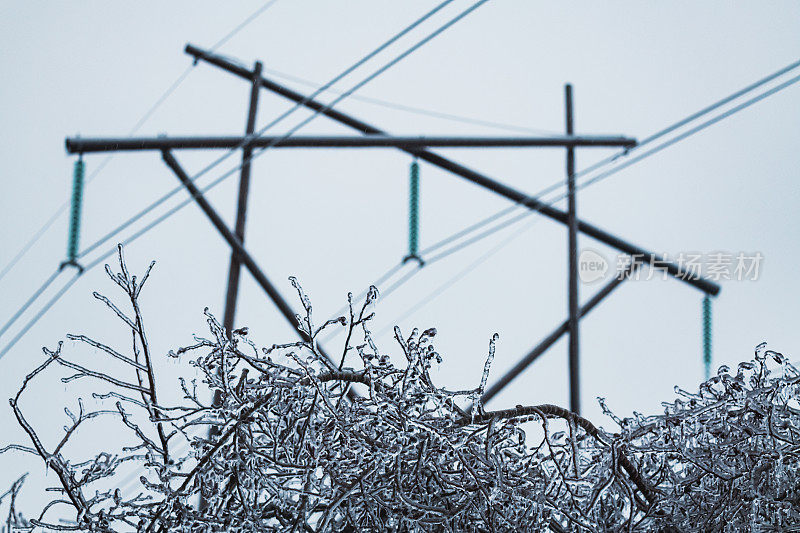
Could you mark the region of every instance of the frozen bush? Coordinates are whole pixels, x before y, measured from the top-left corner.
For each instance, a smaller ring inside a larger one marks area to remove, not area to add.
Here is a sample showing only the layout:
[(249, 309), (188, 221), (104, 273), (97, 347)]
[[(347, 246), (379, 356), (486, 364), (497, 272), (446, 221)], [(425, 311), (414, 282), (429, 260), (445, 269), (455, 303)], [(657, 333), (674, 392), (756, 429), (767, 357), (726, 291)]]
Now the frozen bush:
[[(754, 360), (739, 365), (735, 373), (724, 367), (695, 393), (676, 390), (678, 399), (664, 405), (664, 414), (619, 419), (600, 402), (619, 430), (611, 433), (562, 408), (548, 403), (486, 412), (479, 400), (487, 381), (497, 338), (491, 338), (484, 372), (475, 390), (450, 391), (433, 383), (430, 363), (441, 360), (433, 345), (435, 329), (394, 335), (406, 362), (398, 367), (372, 342), (368, 309), (378, 296), (373, 287), (362, 307), (318, 327), (313, 322), (311, 304), (298, 283), (292, 279), (305, 313), (297, 319), (304, 341), (257, 349), (244, 328), (228, 334), (206, 310), (210, 335), (168, 356), (189, 359), (204, 379), (179, 383), (185, 399), (180, 405), (161, 405), (156, 385), (154, 355), (148, 343), (138, 298), (151, 269), (139, 280), (128, 272), (120, 252), (118, 273), (107, 267), (108, 276), (125, 292), (127, 311), (101, 294), (96, 294), (132, 333), (132, 345), (127, 353), (84, 336), (70, 336), (127, 365), (127, 375), (112, 375), (64, 359), (60, 348), (45, 350), (46, 360), (29, 375), (10, 404), (30, 443), (9, 445), (3, 451), (21, 451), (39, 455), (60, 482), (57, 497), (33, 518), (26, 520), (12, 507), (6, 527), (93, 531), (536, 531), (740, 531), (785, 530), (800, 523), (800, 408), (797, 389), (800, 376), (783, 355), (758, 347)], [(26, 385), (53, 364), (71, 371), (63, 380), (96, 379), (99, 410), (87, 411), (80, 399), (60, 443), (45, 443), (22, 412)], [(91, 460), (71, 460), (62, 451), (79, 426), (89, 423), (117, 424), (130, 435), (131, 444), (122, 451), (94, 450)], [(329, 361), (314, 343), (321, 330), (346, 327), (348, 340), (339, 361)], [(120, 487), (122, 464), (134, 464), (141, 472), (133, 497)], [(16, 498), (21, 479), (4, 496)], [(70, 522), (58, 521), (69, 508)]]

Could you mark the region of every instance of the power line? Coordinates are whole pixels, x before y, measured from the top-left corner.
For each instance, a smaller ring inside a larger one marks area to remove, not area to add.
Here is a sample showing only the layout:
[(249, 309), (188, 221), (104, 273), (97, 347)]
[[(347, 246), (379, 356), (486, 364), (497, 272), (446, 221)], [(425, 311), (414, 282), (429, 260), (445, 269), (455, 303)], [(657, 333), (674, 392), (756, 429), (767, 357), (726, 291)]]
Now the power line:
[[(430, 34), (384, 65), (342, 94), (338, 98), (303, 121), (279, 138), (253, 155), (248, 161), (251, 161), (265, 152), (272, 145), (290, 136), (324, 111), (329, 109), (409, 55), (489, 0), (479, 0)], [(156, 226), (193, 201), (191, 197), (175, 206), (124, 241), (124, 245), (129, 243)], [(355, 65), (360, 65), (393, 42), (452, 1), (447, 0), (429, 12), (360, 61)], [(242, 167), (243, 162), (222, 175), (200, 190), (204, 194)], [(118, 232), (134, 222), (133, 218), (110, 233), (105, 237), (82, 252), (79, 256), (82, 257)], [(301, 102), (260, 130), (254, 137), (259, 137), (267, 129), (304, 104)], [(158, 204), (162, 203), (174, 193), (182, 188), (177, 188), (161, 198), (144, 210), (134, 218), (138, 219)], [(235, 148), (191, 178), (193, 182), (237, 148)], [(330, 86), (356, 67), (354, 65), (325, 85)], [(323, 87), (304, 100), (309, 102), (327, 87)], [(399, 287), (412, 276), (407, 276), (399, 283)], [(387, 294), (392, 291), (397, 287), (389, 287)]]
[[(579, 190), (598, 181), (624, 168), (685, 138), (721, 120), (730, 116), (743, 109), (795, 83), (800, 80), (800, 75), (730, 110), (725, 113), (698, 126), (676, 138), (665, 143), (628, 162), (623, 166), (618, 167), (591, 179), (581, 184)], [(445, 29), (487, 0), (482, 0), (460, 15), (432, 35), (422, 41), (394, 60), (388, 65), (371, 76), (343, 95), (337, 102), (344, 98), (371, 79), (379, 74), (426, 42), (431, 38)], [(169, 211), (129, 238), (124, 242), (130, 242), (137, 238), (181, 208), (189, 202), (184, 202)], [(800, 63), (798, 62), (773, 75), (734, 94), (738, 97), (748, 91), (759, 86), (765, 82), (775, 78), (779, 75), (797, 67)], [(719, 107), (724, 104), (717, 103), (693, 115), (689, 118), (683, 120), (676, 124), (684, 125), (696, 118)], [(476, 238), (470, 239), (470, 244), (485, 237), (524, 217), (517, 217), (511, 221), (501, 224), (489, 231)], [(650, 143), (654, 139), (678, 128), (678, 125), (673, 125), (645, 140)], [(417, 272), (413, 271), (390, 288), (394, 290), (401, 285)], [(96, 265), (114, 252), (113, 249), (96, 260), (92, 262), (88, 269)], [(45, 309), (49, 309), (65, 291), (63, 288), (54, 300), (49, 301)], [(444, 254), (440, 254), (435, 259), (440, 259), (460, 249), (458, 246)], [(490, 221), (495, 219), (500, 215), (511, 211), (507, 209), (502, 212), (491, 216), (485, 220)], [(207, 187), (204, 191), (209, 189), (221, 181), (228, 176), (224, 175)], [(26, 327), (25, 331), (44, 313), (41, 313), (30, 323)], [(11, 348), (8, 345), (0, 354), (0, 358)], [(736, 98), (732, 95), (722, 100), (729, 101)], [(565, 196), (562, 195), (550, 204), (551, 205)], [(481, 226), (482, 222), (471, 226), (476, 228)], [(69, 282), (67, 286), (71, 286), (74, 281), (74, 279)], [(17, 341), (19, 336), (12, 341), (12, 345)], [(585, 169), (582, 173), (588, 172), (591, 169)], [(608, 161), (609, 163), (615, 159), (613, 158)], [(536, 211), (533, 211), (525, 215), (531, 214)], [(327, 108), (335, 104), (331, 103)], [(239, 169), (235, 167), (234, 171)], [(315, 115), (319, 113), (319, 110)], [(44, 289), (40, 289), (40, 292)]]
[[(590, 184), (603, 179), (693, 135), (698, 132), (732, 115), (797, 82), (797, 76), (699, 125), (678, 136), (671, 139), (644, 153), (629, 160), (625, 159), (660, 138), (729, 103), (800, 66), (799, 60), (742, 89), (668, 126), (649, 136), (632, 148), (623, 150), (576, 173), (577, 179), (609, 165), (621, 162), (618, 166), (591, 178), (578, 185), (578, 190)], [(496, 219), (523, 207), (518, 203), (503, 209), (468, 227), (423, 251), (424, 255), (443, 245), (482, 228)], [(555, 191), (565, 186), (564, 180), (559, 180), (540, 191), (535, 197)], [(540, 211), (540, 209), (526, 211), (522, 218)], [(506, 225), (499, 225), (496, 230), (502, 229)]]
[[(504, 221), (468, 239), (429, 258), (425, 258), (426, 264), (437, 262), (467, 247), (480, 241), (509, 226), (514, 224), (519, 221), (529, 217), (533, 213), (529, 212), (524, 212), (519, 215)], [(563, 196), (551, 203), (547, 203), (548, 206), (553, 206), (555, 202), (563, 198)]]
[(61, 216), (70, 202), (66, 202), (54, 213), (26, 243), (20, 250), (6, 265), (0, 272), (0, 280), (2, 280), (27, 253), (36, 243), (58, 219)]
[[(321, 112), (330, 108), (388, 68), (445, 29), (486, 1), (484, 0), (477, 3), (428, 37), (424, 39), (367, 78), (349, 90), (323, 109), (318, 110), (310, 117), (297, 126), (282, 138), (286, 138), (298, 129), (309, 122)], [(662, 136), (693, 119), (698, 117), (751, 90), (800, 65), (799, 61), (743, 89), (673, 125), (650, 137), (645, 141), (650, 142), (656, 138)], [(123, 230), (142, 216), (162, 203), (171, 195), (178, 192), (181, 188), (176, 188), (131, 219), (82, 252), (82, 257), (110, 238), (118, 232)], [(206, 192), (225, 179), (242, 166), (238, 165), (212, 182), (201, 191)], [(484, 221), (478, 223), (472, 226), (477, 229), (505, 213), (504, 209), (495, 215), (489, 217)], [(196, 175), (192, 179), (196, 179), (220, 162), (230, 154), (230, 152)], [(313, 99), (316, 95), (330, 87), (334, 83), (333, 81), (320, 88), (313, 94), (304, 100), (304, 102)], [(557, 182), (544, 190), (548, 192), (562, 186), (561, 182)], [(259, 156), (270, 147), (268, 146), (254, 154), (251, 159)], [(187, 201), (178, 206), (173, 212), (191, 202)], [(299, 102), (290, 112), (304, 104)], [(614, 161), (619, 155), (606, 161), (609, 163)], [(266, 129), (272, 125), (271, 124), (258, 133), (258, 137)], [(288, 114), (286, 113), (273, 122), (273, 124)], [(492, 233), (491, 231), (481, 236), (478, 240)], [(577, 175), (584, 174), (590, 169), (586, 169)], [(501, 229), (506, 225), (499, 225), (497, 230)], [(440, 4), (434, 11), (444, 6)], [(470, 230), (462, 230), (468, 234)], [(527, 214), (538, 211), (534, 210)]]
[(602, 180), (615, 173), (634, 164), (639, 161), (675, 144), (731, 116), (800, 81), (800, 75), (792, 78), (732, 108), (717, 116), (712, 118), (689, 130), (655, 147), (640, 155), (628, 160), (616, 167), (584, 181), (578, 188), (580, 189)]
[[(70, 204), (68, 201), (63, 203), (28, 241), (0, 272), (0, 280), (13, 269), (13, 268), (42, 237), (66, 210)], [(195, 65), (193, 63), (182, 72), (175, 80), (154, 102), (128, 132), (127, 136), (131, 138), (146, 123), (157, 110), (178, 88), (192, 71)], [(263, 5), (212, 46), (211, 51), (215, 50), (227, 42), (279, 0), (270, 0)], [(105, 158), (89, 176), (86, 181), (86, 185), (92, 182), (105, 166), (113, 159), (114, 155), (112, 154)]]
[[(391, 267), (357, 295), (352, 298), (353, 302), (358, 302), (366, 296), (371, 286), (379, 287), (404, 266), (402, 261)], [(349, 311), (349, 304), (346, 304), (338, 309), (333, 315), (335, 317), (342, 316)], [(323, 341), (327, 340), (327, 336)]]
[[(520, 221), (539, 211), (545, 206), (552, 206), (566, 197), (567, 193), (563, 192), (554, 198), (545, 202), (539, 209), (527, 210), (521, 214), (506, 220), (432, 257), (427, 257), (430, 253), (460, 238), (480, 229), (486, 225), (520, 208), (520, 203), (510, 206), (468, 227), (463, 229), (423, 250), (420, 255), (425, 259), (425, 264), (429, 266), (443, 259)], [(714, 124), (795, 83), (800, 80), (799, 75), (706, 122), (681, 135), (662, 144), (626, 163), (624, 167), (617, 167), (595, 178), (578, 185), (576, 190), (580, 190), (609, 176), (624, 168), (633, 164)], [(529, 228), (531, 224), (527, 224), (517, 232), (489, 251), (463, 271), (447, 281), (413, 306), (407, 313), (415, 311), (422, 307), (459, 281), (475, 268), (506, 246)], [(383, 292), (384, 297), (395, 291), (412, 278), (421, 269), (418, 265), (415, 269), (393, 284), (389, 290)], [(648, 143), (676, 129), (674, 124), (647, 138)], [(554, 190), (552, 184), (533, 196), (538, 199)], [(703, 115), (721, 106), (715, 104), (704, 109)], [(684, 125), (689, 122), (685, 119), (676, 123)], [(703, 114), (699, 112), (692, 115), (695, 119)], [(403, 314), (398, 320), (406, 318), (409, 314)], [(335, 332), (327, 338), (333, 338), (339, 332)], [(764, 79), (766, 80), (774, 79), (775, 75)], [(396, 266), (389, 272), (395, 272)], [(800, 65), (799, 61), (793, 68)], [(731, 101), (729, 97), (723, 100)]]
[(519, 204), (514, 204), (495, 213), (448, 236), (420, 251), (419, 255), (424, 257), (436, 250), (475, 231), (488, 224), (523, 207)]
[(279, 0), (269, 0), (246, 18), (237, 26), (215, 43), (212, 47), (212, 49), (216, 49), (225, 44), (246, 27), (260, 16), (277, 2)]
[[(260, 137), (268, 130), (299, 109), (306, 103), (348, 75), (384, 50), (452, 2), (454, 0), (446, 0), (442, 2), (347, 68), (311, 95), (271, 121), (252, 136), (246, 136), (238, 146), (232, 148), (190, 178), (194, 182), (220, 164), (250, 141)], [(183, 190), (183, 186), (177, 186), (164, 195), (93, 243), (80, 253), (78, 257), (83, 257), (112, 238), (118, 233), (124, 230), (151, 212), (170, 198)], [(251, 162), (269, 148), (268, 146), (258, 152), (254, 152), (249, 158), (223, 174), (208, 186), (200, 190), (204, 193), (237, 171), (244, 165)], [(274, 142), (287, 138), (293, 133), (318, 116), (323, 110), (319, 110)], [(325, 108), (331, 107), (348, 96), (343, 95)], [(187, 205), (191, 203), (190, 199), (179, 205)], [(358, 88), (357, 84), (350, 92)], [(369, 79), (360, 83), (365, 84)], [(380, 68), (378, 73), (383, 72)]]
[(54, 273), (49, 276), (38, 289), (37, 288), (31, 296), (5, 324), (0, 329), (0, 338), (9, 328), (39, 297), (55, 280), (59, 275), (62, 269), (57, 269)]
[[(551, 130), (514, 125), (472, 117), (463, 116), (399, 103), (363, 95), (352, 95), (350, 99), (362, 102), (413, 114), (457, 122), (493, 128), (502, 130), (536, 134), (559, 134), (563, 133)], [(281, 78), (313, 88), (320, 88), (319, 83), (283, 72), (265, 67), (264, 71)], [(341, 94), (341, 92), (329, 88), (326, 92), (334, 94)]]
[[(489, 0), (480, 0), (465, 10), (435, 31), (357, 84), (323, 109), (317, 111), (305, 121), (286, 134), (283, 138), (287, 138), (298, 129), (317, 116), (324, 110), (329, 109), (361, 87), (416, 50)], [(127, 240), (129, 242), (141, 235), (184, 206), (187, 202), (180, 204), (139, 232)], [(387, 295), (401, 285), (417, 272), (412, 271), (399, 280), (394, 286), (386, 290)], [(228, 171), (200, 192), (204, 193), (232, 173)], [(383, 277), (388, 277), (396, 271), (398, 267), (392, 267)], [(89, 269), (101, 262), (99, 258), (85, 268)], [(267, 150), (269, 145), (250, 158), (251, 160)], [(451, 1), (447, 0), (429, 14), (431, 14)], [(310, 96), (307, 100), (313, 99), (317, 94)], [(111, 254), (107, 253), (101, 259)], [(256, 137), (261, 135), (263, 129)], [(200, 176), (194, 176), (193, 180)], [(298, 103), (297, 107), (303, 105)], [(233, 171), (239, 169), (234, 167)]]
[[(530, 228), (537, 219), (533, 219), (526, 225), (500, 244), (492, 249), (461, 272), (450, 278), (424, 298), (430, 302), (497, 252)], [(461, 243), (443, 252), (430, 257), (420, 254), (424, 259), (424, 266), (430, 266), (460, 250), (526, 218), (529, 213), (525, 213), (507, 220), (469, 240)], [(422, 269), (423, 264), (415, 263), (414, 269), (395, 282), (387, 289), (379, 292), (383, 299), (397, 290), (406, 283)], [(393, 274), (405, 263), (401, 262), (390, 270), (380, 278), (381, 282), (388, 281), (389, 273)], [(417, 310), (425, 305), (425, 303), (418, 303), (396, 320), (403, 320), (412, 312)], [(337, 336), (342, 330), (334, 330), (322, 340), (326, 341)], [(354, 298), (354, 302), (359, 302), (366, 293), (366, 291)], [(545, 205), (551, 206), (562, 198), (557, 198)], [(451, 236), (439, 242), (448, 242), (453, 240)], [(343, 307), (334, 317), (339, 315), (348, 307)], [(380, 289), (380, 285), (377, 280), (374, 285)], [(429, 250), (435, 249), (433, 245)]]
[(13, 347), (49, 310), (67, 291), (77, 280), (81, 276), (81, 272), (76, 272), (74, 276), (35, 314), (0, 352), (0, 359), (13, 348)]
[[(369, 60), (453, 1), (445, 0), (385, 42), (330, 81), (321, 91), (333, 84)], [(159, 199), (82, 251), (78, 257), (83, 257), (163, 203), (183, 188), (177, 187)], [(357, 89), (415, 50), (458, 20), (487, 0), (481, 0), (478, 4), (459, 15), (380, 69), (349, 90), (350, 93)], [(129, 243), (156, 226), (193, 201), (191, 197), (172, 208), (122, 242)], [(300, 103), (268, 124), (255, 135), (246, 137), (241, 144), (243, 145), (251, 139), (259, 136), (270, 127), (301, 107)], [(209, 165), (191, 179), (194, 181), (223, 161), (240, 147), (235, 147)], [(202, 190), (203, 194), (239, 169), (246, 162), (242, 162)], [(322, 111), (318, 111), (281, 138), (287, 138), (295, 131), (315, 118)], [(0, 358), (19, 339), (15, 337), (7, 347), (0, 354)], [(5, 330), (18, 319), (21, 313), (17, 313), (9, 323), (4, 326)], [(250, 157), (248, 162), (263, 153), (268, 147)], [(29, 306), (42, 291), (38, 291), (25, 307)], [(329, 105), (328, 108), (349, 95), (345, 94)], [(101, 255), (101, 259), (110, 256), (114, 250)], [(88, 269), (99, 262), (96, 260), (84, 269)], [(38, 314), (33, 321), (34, 324), (39, 318)], [(315, 94), (308, 98), (314, 98)]]
[[(800, 81), (800, 76), (796, 76), (754, 97), (695, 127), (616, 167), (583, 182), (576, 187), (580, 190), (605, 179), (619, 171), (638, 162), (703, 130)], [(429, 247), (420, 254), (425, 260), (425, 265), (430, 265), (538, 212), (541, 208), (526, 211), (520, 215), (506, 220), (432, 257), (427, 257), (428, 254), (451, 242), (476, 231), (497, 219), (510, 213), (519, 208), (520, 204), (515, 204), (461, 230)], [(394, 321), (403, 320), (437, 297), (464, 277), (527, 230), (531, 225), (526, 225), (510, 237), (489, 251), (454, 277), (450, 278), (415, 304)], [(692, 115), (690, 120), (684, 119), (647, 138), (645, 142), (639, 144), (637, 148), (669, 133), (714, 110), (744, 94), (742, 90)], [(748, 86), (749, 91), (800, 65), (799, 61), (766, 78), (755, 84)], [(565, 191), (543, 205), (552, 206), (567, 197)], [(406, 276), (391, 287), (396, 290), (412, 276)], [(552, 184), (536, 195), (537, 199), (553, 190)], [(379, 336), (387, 331), (388, 326), (378, 332)], [(616, 159), (612, 158), (605, 161), (604, 165), (612, 162)], [(586, 173), (591, 169), (586, 169), (577, 175)], [(601, 166), (594, 165), (595, 170)]]
[[(38, 311), (6, 345), (0, 352), (0, 359), (14, 347), (24, 336), (49, 310), (86, 271), (90, 270), (107, 259), (116, 252), (116, 249), (112, 249), (88, 264), (84, 266), (83, 270), (76, 271), (75, 275)], [(3, 333), (20, 317), (30, 304), (38, 298), (41, 293), (60, 275), (60, 269), (44, 283), (25, 304), (21, 310), (16, 313), (12, 319), (3, 326)], [(142, 231), (134, 235), (137, 237), (145, 232)]]
[[(519, 203), (507, 207), (443, 239), (421, 251), (420, 255), (426, 258), (426, 263), (431, 264), (491, 235), (541, 210), (539, 209), (527, 210), (522, 214), (507, 220), (433, 257), (428, 257), (433, 251), (483, 228), (496, 220), (522, 208)], [(726, 104), (800, 66), (799, 60), (738, 91), (647, 137), (635, 147), (605, 159), (577, 173), (576, 176), (582, 176), (592, 171), (615, 162), (619, 159), (662, 137), (719, 108)], [(645, 153), (578, 186), (578, 190), (603, 179), (690, 136), (731, 115), (795, 83), (797, 78), (792, 79), (756, 97)], [(559, 180), (532, 196), (537, 199), (564, 186), (564, 181)], [(547, 205), (552, 205), (566, 196), (562, 194)]]
[[(457, 15), (365, 78), (324, 108), (316, 112), (273, 143), (286, 138), (319, 115), (322, 111), (330, 108), (373, 79), (387, 70), (437, 36), (489, 0), (479, 0), (471, 6)], [(346, 70), (326, 85), (331, 85), (384, 49), (454, 0), (446, 0), (434, 8)], [(175, 206), (123, 241), (124, 245), (131, 242), (159, 224), (173, 214), (193, 201), (191, 197)], [(1, 358), (45, 313), (39, 313), (26, 325), (22, 334), (15, 337), (0, 353)], [(244, 140), (242, 146), (252, 138), (257, 138), (267, 129), (296, 109), (303, 105), (299, 102), (293, 109), (274, 120), (255, 135)], [(234, 148), (193, 177), (192, 182), (220, 163), (237, 149)], [(201, 192), (205, 193), (241, 167), (244, 162), (221, 176), (204, 188)], [(84, 267), (85, 270), (91, 269), (114, 253), (115, 247)], [(140, 213), (139, 219), (156, 205), (160, 205), (177, 191), (173, 190)], [(48, 302), (47, 309), (51, 307), (65, 291), (61, 291), (54, 299)], [(270, 146), (268, 145), (250, 158), (251, 160), (263, 154)], [(103, 238), (103, 242), (113, 237), (116, 231)], [(93, 251), (101, 242), (99, 241), (89, 247)], [(126, 227), (134, 222), (133, 218), (122, 225)], [(78, 257), (84, 257), (88, 251), (84, 250)], [(316, 93), (307, 99), (315, 98)], [(67, 285), (72, 286), (73, 280)]]
[(456, 284), (506, 246), (529, 230), (540, 219), (532, 219), (529, 223), (520, 228), (505, 239), (486, 252), (453, 276), (449, 278), (413, 305), (390, 322), (375, 334), (379, 337), (393, 329), (395, 325), (412, 315), (435, 299)]
[(630, 150), (624, 150), (614, 155), (599, 161), (577, 173), (576, 179), (603, 166), (614, 161), (619, 157), (627, 155), (630, 151), (637, 150), (672, 132), (717, 109), (774, 80), (787, 73), (800, 67), (800, 59), (780, 69), (741, 89), (736, 91), (684, 118), (652, 134), (639, 142), (635, 148)]
[(448, 244), (477, 231), (494, 221), (521, 209), (522, 205), (518, 203), (507, 207), (437, 242), (421, 251), (420, 255), (424, 258), (426, 264), (434, 263), (495, 233), (543, 209), (545, 205), (550, 207), (565, 197), (563, 195), (551, 201), (544, 200), (545, 195), (553, 191), (553, 186), (548, 186), (531, 196), (537, 200), (541, 200), (545, 203), (540, 208), (532, 210), (527, 209), (522, 213), (499, 223), (491, 228), (459, 243), (452, 247), (431, 257), (430, 254)]
[[(621, 170), (630, 166), (711, 126), (796, 83), (800, 80), (800, 76), (796, 76), (766, 91), (687, 131), (682, 134), (663, 143), (615, 168), (600, 174), (577, 185), (576, 190), (581, 190), (605, 179)], [(467, 241), (426, 260), (428, 264), (435, 262), (500, 230), (523, 219), (527, 218), (539, 210), (533, 210), (506, 221), (478, 235)], [(551, 206), (567, 197), (568, 193), (564, 192), (545, 204)], [(514, 239), (509, 239), (502, 245), (487, 254), (492, 255), (498, 251)], [(445, 283), (448, 287), (452, 285), (449, 281)], [(432, 300), (426, 296), (425, 302)], [(424, 304), (413, 308), (416, 310)]]
[[(450, 288), (472, 271), (482, 264), (492, 256), (528, 230), (539, 219), (533, 219), (524, 226), (455, 275), (436, 288), (389, 324), (395, 324), (398, 320), (403, 320)], [(423, 256), (425, 266), (430, 266), (436, 263), (458, 251), (526, 218), (529, 213), (526, 212), (502, 223), (488, 231), (482, 234), (430, 258)], [(420, 264), (415, 263), (415, 268), (405, 275), (384, 291), (380, 292), (382, 299), (394, 292), (407, 282), (423, 268)], [(342, 330), (335, 330), (323, 340), (330, 340), (339, 334)], [(558, 198), (545, 205), (551, 206), (562, 198)], [(388, 329), (384, 328), (377, 333), (381, 335)], [(356, 298), (354, 302), (358, 301), (362, 298)], [(379, 288), (378, 283), (374, 284)]]

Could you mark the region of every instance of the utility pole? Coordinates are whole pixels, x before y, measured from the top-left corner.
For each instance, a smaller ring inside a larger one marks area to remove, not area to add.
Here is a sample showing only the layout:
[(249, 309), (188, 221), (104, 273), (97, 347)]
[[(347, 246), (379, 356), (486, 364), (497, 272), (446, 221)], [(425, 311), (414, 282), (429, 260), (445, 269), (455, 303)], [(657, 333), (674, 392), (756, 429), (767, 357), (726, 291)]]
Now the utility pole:
[[(247, 205), (250, 181), (252, 149), (250, 145), (244, 145), (242, 153), (242, 163), (240, 175), (237, 205), (237, 213), (234, 233), (241, 246), (244, 242)], [(223, 323), (224, 332), (232, 336), (234, 329), (234, 324), (241, 268), (241, 261), (240, 256), (234, 247), (231, 252), (226, 294)], [(251, 87), (248, 113), (245, 130), (245, 135), (250, 136), (254, 133), (260, 89), (259, 82), (262, 69), (262, 63), (257, 61), (254, 68)], [(222, 394), (221, 390), (215, 390), (212, 405), (219, 406), (222, 402)], [(220, 429), (212, 425), (209, 436), (212, 440), (220, 433)], [(206, 500), (201, 498), (201, 507), (205, 508)], [(224, 370), (221, 366), (219, 370), (221, 376)], [(164, 152), (165, 157), (170, 154), (168, 152)]]
[[(567, 219), (568, 233), (568, 267), (569, 353), (568, 359), (569, 377), (570, 411), (580, 415), (579, 342), (579, 322), (580, 316), (578, 286), (578, 265), (577, 248), (578, 228), (576, 211), (575, 176), (575, 155), (574, 148), (567, 147), (566, 169), (568, 194), (568, 215)], [(568, 83), (565, 88), (566, 134), (571, 136), (574, 130), (573, 117), (573, 109), (572, 86)]]
[[(681, 266), (578, 218), (576, 208), (575, 150), (584, 147), (628, 147), (636, 145), (636, 140), (620, 136), (574, 136), (572, 86), (565, 85), (566, 135), (547, 137), (451, 137), (393, 136), (373, 125), (263, 77), (261, 63), (257, 62), (254, 71), (188, 44), (185, 51), (197, 61), (203, 60), (250, 83), (250, 104), (245, 136), (235, 137), (71, 138), (66, 139), (67, 152), (75, 153), (157, 150), (232, 249), (223, 326), (230, 334), (234, 328), (235, 310), (241, 266), (245, 267), (288, 321), (296, 327), (295, 314), (243, 246), (250, 175), (253, 151), (262, 148), (393, 148), (401, 150), (420, 160), (453, 174), (566, 226), (568, 230), (568, 315), (566, 320), (532, 350), (495, 384), (486, 391), (483, 401), (488, 401), (564, 335), (569, 334), (569, 370), (570, 410), (580, 413), (579, 348), (579, 321), (626, 279), (612, 280), (581, 308), (579, 304), (577, 233), (580, 232), (633, 257), (632, 269), (644, 264), (662, 264), (673, 277), (709, 295), (718, 295), (721, 287), (712, 281), (692, 276)], [(564, 211), (430, 150), (436, 148), (562, 147), (567, 150), (566, 168), (569, 210)], [(233, 232), (229, 229), (170, 152), (185, 149), (239, 149), (243, 150), (236, 223)], [(254, 134), (259, 92), (262, 87), (359, 132), (363, 137), (341, 136), (258, 136)], [(324, 362), (332, 369), (336, 364), (320, 347)]]
[[(235, 234), (240, 243), (244, 244), (247, 205), (249, 190), (251, 169), (252, 147), (245, 144), (242, 155), (242, 164), (240, 176), (237, 207), (237, 215), (235, 225)], [(233, 332), (241, 268), (241, 262), (236, 252), (232, 250), (228, 277), (223, 324), (225, 330), (229, 335)], [(256, 62), (253, 74), (250, 95), (250, 101), (245, 133), (248, 137), (254, 135), (260, 89), (260, 81), (262, 69), (262, 62)]]
[[(422, 147), (397, 147), (420, 160), (467, 180), (553, 220), (563, 224), (567, 223), (567, 213), (483, 174)], [(679, 265), (661, 256), (622, 239), (586, 221), (577, 220), (578, 230), (591, 237), (624, 253), (641, 259), (647, 264), (662, 264), (671, 276), (708, 294), (717, 295), (721, 289), (719, 285), (707, 279), (694, 277)], [(328, 117), (369, 137), (382, 135), (387, 136), (386, 132), (353, 116), (338, 110), (262, 76), (260, 84), (263, 88)], [(204, 61), (248, 81), (252, 80), (252, 72), (229, 60), (187, 43), (185, 51), (197, 61)], [(78, 139), (70, 139), (73, 149), (77, 152)], [(87, 147), (83, 143), (82, 147), (85, 152)], [(421, 143), (430, 147), (431, 143)], [(70, 144), (66, 147), (70, 150)]]

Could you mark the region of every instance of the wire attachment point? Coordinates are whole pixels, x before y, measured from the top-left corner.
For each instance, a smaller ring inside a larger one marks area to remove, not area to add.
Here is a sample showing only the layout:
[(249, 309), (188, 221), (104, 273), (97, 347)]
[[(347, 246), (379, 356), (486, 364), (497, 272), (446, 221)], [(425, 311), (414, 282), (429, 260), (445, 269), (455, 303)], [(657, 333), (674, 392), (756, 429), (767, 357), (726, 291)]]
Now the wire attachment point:
[(79, 275), (84, 274), (85, 269), (82, 265), (75, 260), (67, 260), (60, 263), (59, 268), (59, 272), (64, 270), (67, 267), (73, 267), (77, 269)]
[(415, 261), (418, 263), (419, 267), (421, 267), (425, 266), (425, 261), (419, 255), (415, 254), (410, 254), (405, 256), (402, 260), (402, 264), (405, 264), (410, 261)]

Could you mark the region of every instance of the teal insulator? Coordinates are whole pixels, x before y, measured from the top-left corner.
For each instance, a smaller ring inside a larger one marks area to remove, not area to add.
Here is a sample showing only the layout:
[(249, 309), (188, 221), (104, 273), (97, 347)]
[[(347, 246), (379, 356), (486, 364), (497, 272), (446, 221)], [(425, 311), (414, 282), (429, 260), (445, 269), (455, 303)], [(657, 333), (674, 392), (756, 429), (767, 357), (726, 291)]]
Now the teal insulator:
[(84, 163), (81, 157), (74, 164), (73, 185), (71, 201), (70, 221), (68, 237), (67, 258), (67, 263), (76, 263), (77, 259), (80, 227), (80, 222), (84, 175)]
[(416, 160), (411, 163), (410, 170), (409, 205), (409, 257), (418, 257), (419, 216), (419, 166)]
[(712, 358), (712, 325), (711, 300), (709, 296), (705, 295), (702, 305), (703, 325), (703, 358), (705, 370), (705, 380), (709, 379), (711, 370)]

